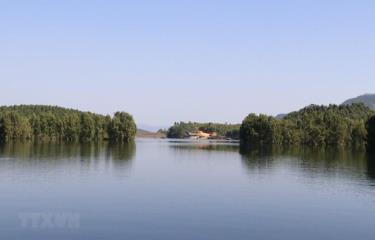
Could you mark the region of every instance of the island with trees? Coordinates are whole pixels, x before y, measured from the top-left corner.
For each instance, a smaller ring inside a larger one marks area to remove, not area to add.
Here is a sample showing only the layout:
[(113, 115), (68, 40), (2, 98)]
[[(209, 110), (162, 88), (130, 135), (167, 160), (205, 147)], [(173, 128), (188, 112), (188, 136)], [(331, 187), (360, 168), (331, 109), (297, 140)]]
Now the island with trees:
[[(224, 139), (239, 139), (240, 124), (231, 124), (209, 123), (185, 122), (177, 122), (168, 129), (166, 134), (168, 138), (177, 138), (175, 139), (190, 138), (188, 137), (199, 135), (200, 131), (204, 137), (206, 134), (207, 138)], [(198, 134), (193, 134), (197, 132)]]
[(112, 116), (106, 116), (89, 112), (84, 112), (55, 106), (35, 105), (19, 105), (17, 106), (6, 106), (0, 107), (0, 141), (5, 142), (18, 140), (41, 141), (85, 142), (106, 140), (114, 142), (128, 142), (134, 139), (136, 132), (136, 125), (132, 116), (125, 112), (117, 112)]
[[(353, 147), (367, 147), (367, 151), (375, 151), (375, 111), (360, 102), (349, 105), (333, 105), (325, 106), (311, 105), (298, 111), (287, 114), (281, 117), (274, 117), (265, 115), (249, 114), (241, 124), (200, 123), (194, 122), (177, 122), (166, 131), (166, 137), (171, 138), (191, 138), (197, 136), (210, 139), (231, 139), (240, 140), (241, 146), (252, 147), (258, 147), (275, 145), (284, 146), (330, 146)], [(20, 140), (39, 141), (87, 142), (94, 141), (127, 142), (134, 140), (137, 132), (137, 128), (132, 116), (125, 112), (116, 112), (113, 116), (103, 115), (55, 106), (37, 105), (20, 105), (16, 106), (6, 106), (0, 107), (0, 142), (4, 142)], [(165, 134), (163, 129), (160, 136)]]
[[(320, 105), (311, 105), (297, 111), (277, 116), (259, 115), (253, 113), (248, 115), (241, 124), (200, 123), (194, 122), (177, 122), (167, 130), (166, 135), (169, 138), (175, 138), (179, 139), (188, 138), (193, 138), (199, 134), (204, 138), (240, 140), (241, 146), (248, 148), (257, 148), (267, 146), (310, 146), (314, 147), (319, 146), (334, 146), (356, 148), (360, 148), (367, 147), (367, 151), (375, 151), (375, 110), (368, 106), (362, 103), (352, 103), (354, 104), (331, 105), (326, 106)], [(213, 132), (215, 137), (211, 137)]]
[(367, 145), (369, 150), (374, 134), (374, 111), (363, 104), (359, 103), (350, 105), (334, 105), (324, 106), (312, 105), (295, 112), (290, 113), (282, 118), (276, 118), (264, 115), (249, 114), (243, 121), (240, 128), (240, 137), (241, 145), (255, 147), (269, 145), (296, 145), (319, 146), (363, 147)]

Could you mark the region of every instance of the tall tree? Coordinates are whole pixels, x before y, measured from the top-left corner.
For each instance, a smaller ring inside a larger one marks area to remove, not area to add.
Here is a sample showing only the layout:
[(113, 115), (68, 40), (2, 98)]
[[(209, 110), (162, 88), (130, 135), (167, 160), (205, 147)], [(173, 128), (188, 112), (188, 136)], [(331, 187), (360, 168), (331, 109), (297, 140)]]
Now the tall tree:
[(128, 142), (133, 139), (136, 133), (136, 125), (134, 121), (132, 116), (130, 114), (123, 112), (116, 112), (110, 124), (109, 131), (110, 140), (120, 142)]
[(16, 112), (12, 111), (8, 112), (1, 116), (0, 121), (0, 137), (3, 141), (7, 141), (19, 139), (21, 140), (30, 139), (32, 135), (32, 129), (28, 120)]
[(368, 120), (366, 124), (367, 132), (367, 151), (371, 152), (375, 152), (375, 115)]

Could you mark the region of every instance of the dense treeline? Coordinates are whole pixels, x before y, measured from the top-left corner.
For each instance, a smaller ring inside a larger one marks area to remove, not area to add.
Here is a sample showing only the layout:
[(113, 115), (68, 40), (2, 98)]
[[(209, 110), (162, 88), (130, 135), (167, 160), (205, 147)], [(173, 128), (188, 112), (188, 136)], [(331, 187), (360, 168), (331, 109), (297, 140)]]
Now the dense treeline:
[(240, 129), (240, 134), (241, 144), (250, 146), (269, 145), (296, 145), (325, 146), (329, 145), (336, 146), (365, 146), (367, 135), (366, 122), (375, 112), (363, 104), (354, 104), (352, 105), (343, 105), (339, 106), (335, 105), (323, 106), (311, 105), (299, 111), (288, 114), (282, 119), (278, 119), (268, 116), (251, 114), (244, 119)]
[(182, 138), (187, 137), (189, 132), (197, 131), (199, 130), (205, 132), (215, 132), (220, 136), (221, 136), (233, 139), (239, 139), (239, 134), (240, 124), (230, 124), (208, 123), (185, 122), (176, 122), (173, 126), (168, 129), (167, 133), (167, 137), (170, 138)]
[(374, 153), (375, 151), (375, 116), (374, 116), (370, 118), (366, 124), (367, 132), (367, 150), (370, 152)]
[(89, 112), (83, 112), (76, 110), (53, 106), (33, 105), (21, 105), (19, 106), (6, 106), (0, 107), (0, 141), (27, 140), (58, 141), (75, 142), (77, 141), (84, 142), (106, 140), (117, 142), (127, 142), (133, 139), (136, 133), (136, 126), (132, 116), (124, 112), (116, 112), (113, 117), (96, 114)]

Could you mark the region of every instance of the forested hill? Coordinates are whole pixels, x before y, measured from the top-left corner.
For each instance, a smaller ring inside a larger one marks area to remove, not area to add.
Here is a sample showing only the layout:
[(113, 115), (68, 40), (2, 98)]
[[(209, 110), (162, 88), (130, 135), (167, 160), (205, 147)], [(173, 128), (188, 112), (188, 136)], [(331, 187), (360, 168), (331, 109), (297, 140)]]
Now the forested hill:
[(48, 112), (53, 114), (53, 115), (61, 117), (73, 114), (89, 113), (91, 112), (85, 112), (74, 109), (66, 108), (57, 106), (43, 105), (14, 105), (12, 106), (0, 106), (0, 113), (2, 113), (8, 111), (14, 111), (21, 115), (26, 117), (30, 117), (34, 115), (35, 114)]
[(339, 118), (350, 119), (354, 120), (367, 119), (375, 113), (373, 110), (361, 103), (356, 103), (349, 105), (331, 105), (327, 106), (321, 105), (311, 105), (304, 108), (298, 111), (292, 112), (286, 115), (284, 119), (294, 120), (296, 121), (304, 119), (308, 119), (313, 120), (317, 118), (322, 119), (328, 116), (333, 116)]
[(27, 140), (60, 141), (80, 141), (82, 142), (108, 140), (118, 142), (126, 142), (132, 140), (136, 133), (136, 126), (132, 116), (125, 112), (116, 112), (113, 117), (87, 112), (55, 106), (37, 105), (19, 105), (17, 106), (4, 106), (0, 107), (0, 141)]
[(366, 122), (375, 112), (363, 104), (354, 104), (350, 105), (343, 105), (339, 106), (335, 105), (323, 106), (312, 105), (295, 112), (290, 113), (282, 119), (277, 119), (273, 117), (262, 115), (251, 114), (246, 117), (241, 125), (240, 134), (241, 143), (245, 145), (255, 146), (256, 145), (270, 145), (274, 144), (279, 145), (299, 145), (322, 146), (326, 145), (353, 146), (365, 146), (367, 137)]
[(354, 103), (362, 103), (374, 110), (375, 110), (375, 94), (364, 94), (366, 95), (362, 95), (355, 98), (350, 99), (344, 102), (343, 105), (350, 105)]

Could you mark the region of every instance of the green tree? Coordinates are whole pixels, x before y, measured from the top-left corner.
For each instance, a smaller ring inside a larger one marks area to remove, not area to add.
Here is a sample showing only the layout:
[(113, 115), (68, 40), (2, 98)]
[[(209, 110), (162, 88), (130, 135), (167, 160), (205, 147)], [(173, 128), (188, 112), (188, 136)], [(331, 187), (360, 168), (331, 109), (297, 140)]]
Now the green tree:
[(74, 115), (67, 115), (69, 116), (65, 116), (63, 120), (64, 124), (64, 130), (63, 139), (67, 142), (75, 142), (79, 140), (80, 138), (81, 119), (78, 116)]
[(243, 144), (247, 145), (258, 146), (273, 144), (274, 133), (276, 128), (275, 124), (275, 120), (268, 116), (264, 115), (260, 115), (258, 116), (254, 114), (249, 114), (244, 120), (241, 126), (240, 131), (240, 138)]
[(357, 147), (362, 147), (366, 145), (367, 130), (366, 127), (365, 122), (362, 120), (356, 120), (351, 123), (350, 132), (350, 136), (352, 144), (352, 146)]
[(135, 136), (137, 128), (132, 116), (130, 114), (123, 112), (116, 112), (110, 124), (109, 129), (109, 137), (111, 141), (122, 142), (128, 142), (132, 140)]
[[(0, 107), (0, 140), (4, 141), (11, 140), (18, 140), (25, 139), (45, 141), (65, 141), (69, 142), (76, 141), (83, 141), (81, 142), (108, 140), (110, 127), (112, 122), (111, 116), (107, 116), (54, 106), (36, 105), (19, 105), (17, 106), (4, 106)], [(134, 138), (135, 133), (135, 128), (128, 127), (124, 129), (120, 128), (122, 138)], [(135, 124), (132, 118), (127, 122), (126, 113), (121, 113), (117, 117), (120, 123), (125, 122), (127, 126), (133, 126), (129, 123)]]
[(216, 132), (219, 136), (226, 137), (235, 139), (239, 139), (239, 131), (240, 125), (238, 124), (230, 124), (212, 123), (208, 123), (186, 122), (175, 122), (174, 125), (169, 128), (167, 132), (167, 137), (170, 138), (184, 138), (189, 136), (189, 132), (197, 131), (199, 130), (204, 132), (211, 133)]
[(335, 105), (323, 106), (312, 105), (287, 115), (282, 119), (277, 119), (268, 116), (251, 114), (244, 120), (241, 126), (240, 137), (241, 143), (255, 145), (273, 144), (278, 145), (291, 145), (300, 144), (312, 146), (324, 146), (328, 145), (335, 146), (363, 146), (365, 142), (366, 131), (365, 126), (365, 121), (375, 112), (362, 104), (354, 104), (349, 106), (339, 106)]
[(367, 151), (370, 152), (375, 152), (375, 115), (368, 120), (366, 124), (367, 134)]
[(95, 123), (93, 117), (88, 113), (83, 113), (81, 114), (80, 123), (80, 140), (83, 142), (88, 142), (94, 139), (95, 129)]
[(8, 112), (1, 116), (0, 121), (0, 139), (3, 141), (9, 141), (19, 139), (23, 140), (28, 139), (30, 139), (32, 135), (32, 129), (28, 120), (17, 113), (12, 111), (13, 112)]

